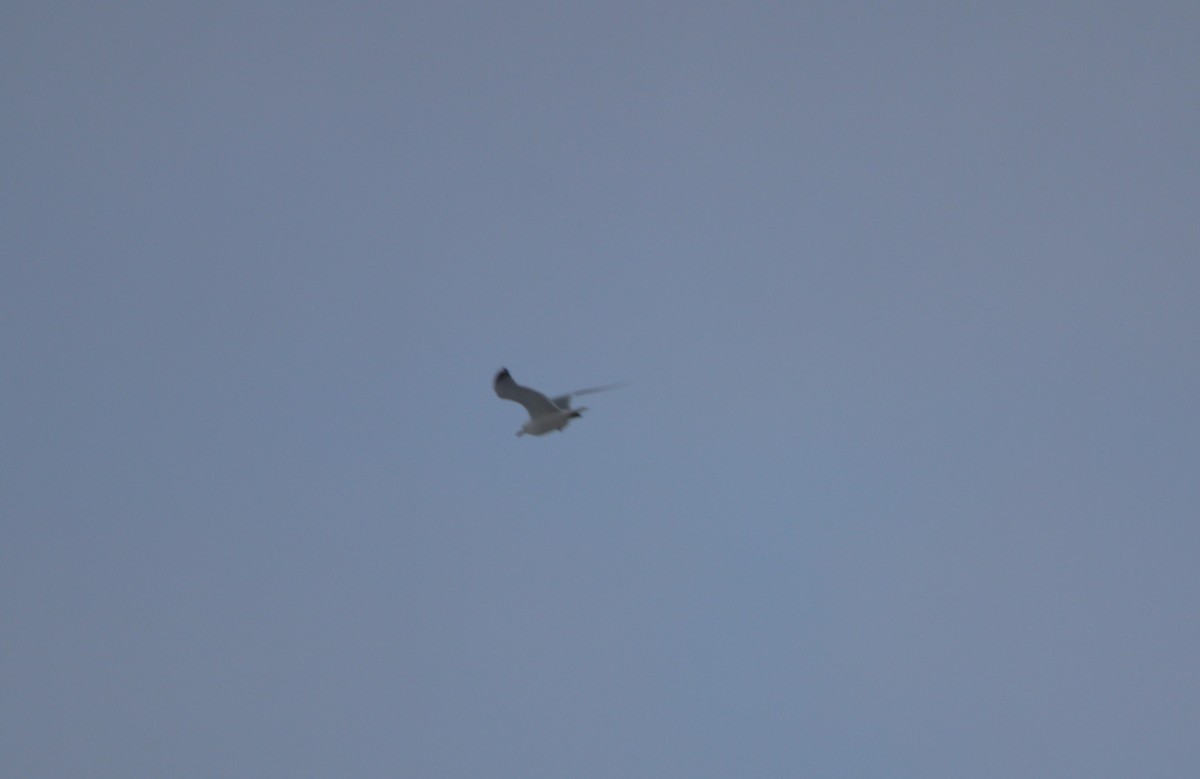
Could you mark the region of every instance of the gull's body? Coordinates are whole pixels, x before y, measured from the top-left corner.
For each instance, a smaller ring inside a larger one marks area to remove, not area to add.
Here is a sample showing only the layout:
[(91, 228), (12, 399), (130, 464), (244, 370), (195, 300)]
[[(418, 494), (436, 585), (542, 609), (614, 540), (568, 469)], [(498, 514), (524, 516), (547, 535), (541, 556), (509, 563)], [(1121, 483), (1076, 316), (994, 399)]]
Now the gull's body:
[(572, 408), (570, 402), (572, 397), (601, 391), (614, 388), (620, 385), (609, 385), (581, 390), (551, 398), (537, 391), (517, 384), (506, 368), (502, 368), (496, 375), (493, 383), (494, 391), (500, 398), (514, 401), (521, 405), (528, 411), (530, 418), (517, 433), (518, 437), (527, 434), (540, 436), (555, 430), (561, 431), (573, 419), (581, 416), (585, 408)]

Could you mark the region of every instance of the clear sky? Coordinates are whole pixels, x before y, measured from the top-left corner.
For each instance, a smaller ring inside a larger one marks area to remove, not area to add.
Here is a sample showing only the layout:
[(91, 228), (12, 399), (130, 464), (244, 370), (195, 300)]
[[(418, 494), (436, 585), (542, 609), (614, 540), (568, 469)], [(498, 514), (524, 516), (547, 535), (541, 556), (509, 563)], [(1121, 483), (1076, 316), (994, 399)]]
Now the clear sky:
[[(161, 777), (1200, 777), (1200, 7), (1194, 2), (665, 3), (239, 2), (7, 2), (0, 12), (0, 360), (0, 773), (25, 779)], [(490, 391), (499, 367), (548, 394), (621, 380), (630, 386), (586, 399), (591, 410), (562, 434), (516, 438), (525, 412)]]

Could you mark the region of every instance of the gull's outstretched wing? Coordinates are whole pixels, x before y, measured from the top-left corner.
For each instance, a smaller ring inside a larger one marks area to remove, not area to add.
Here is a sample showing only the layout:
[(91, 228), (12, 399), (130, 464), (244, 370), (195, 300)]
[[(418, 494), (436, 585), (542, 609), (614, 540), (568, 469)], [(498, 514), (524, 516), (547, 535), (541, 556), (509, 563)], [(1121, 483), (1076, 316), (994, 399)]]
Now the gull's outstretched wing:
[(566, 409), (570, 408), (570, 401), (572, 397), (606, 391), (626, 386), (624, 383), (616, 383), (607, 385), (583, 389), (555, 397), (551, 400), (559, 409)]
[(539, 392), (516, 383), (506, 368), (502, 368), (496, 375), (494, 381), (494, 391), (500, 398), (514, 401), (522, 405), (529, 412), (531, 419), (558, 412), (560, 408), (546, 396)]

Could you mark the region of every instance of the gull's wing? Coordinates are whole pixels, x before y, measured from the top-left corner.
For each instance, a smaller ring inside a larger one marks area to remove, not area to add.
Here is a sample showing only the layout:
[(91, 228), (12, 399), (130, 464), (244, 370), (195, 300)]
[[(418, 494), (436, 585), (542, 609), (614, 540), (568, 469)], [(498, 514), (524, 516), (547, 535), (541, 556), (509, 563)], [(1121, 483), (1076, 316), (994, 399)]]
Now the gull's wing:
[(583, 389), (555, 397), (551, 400), (559, 409), (568, 409), (570, 406), (570, 401), (572, 397), (600, 392), (618, 388), (625, 386), (624, 382), (607, 385)]
[(560, 408), (546, 396), (534, 390), (520, 385), (515, 382), (507, 369), (503, 368), (496, 374), (494, 381), (494, 391), (500, 398), (514, 401), (522, 405), (529, 412), (531, 419), (558, 412)]

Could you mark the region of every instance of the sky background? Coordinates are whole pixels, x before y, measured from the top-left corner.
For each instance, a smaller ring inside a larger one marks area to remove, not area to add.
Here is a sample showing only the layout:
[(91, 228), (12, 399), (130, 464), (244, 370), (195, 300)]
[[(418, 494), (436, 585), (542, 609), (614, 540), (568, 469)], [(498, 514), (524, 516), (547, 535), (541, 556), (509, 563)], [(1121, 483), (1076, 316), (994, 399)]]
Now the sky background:
[[(7, 2), (0, 11), (0, 360), (0, 769), (11, 777), (1190, 777), (1200, 775), (1200, 63), (1200, 8), (1194, 3), (723, 3), (239, 2)], [(516, 438), (525, 411), (491, 394), (499, 367), (548, 394), (621, 380), (563, 434)]]

